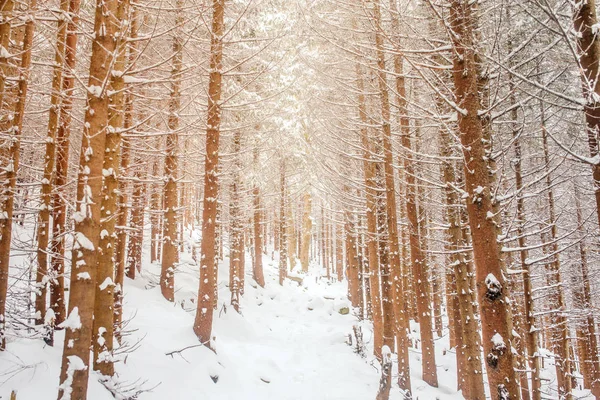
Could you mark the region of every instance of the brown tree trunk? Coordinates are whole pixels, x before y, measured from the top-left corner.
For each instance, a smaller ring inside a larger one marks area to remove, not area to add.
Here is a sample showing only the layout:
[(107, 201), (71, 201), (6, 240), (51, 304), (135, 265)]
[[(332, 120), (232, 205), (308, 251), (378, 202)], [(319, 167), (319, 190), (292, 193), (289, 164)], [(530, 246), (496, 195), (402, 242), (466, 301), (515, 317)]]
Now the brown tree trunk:
[[(288, 190), (286, 190), (286, 215), (287, 221), (286, 225), (288, 242), (287, 243), (288, 248), (287, 251), (289, 263), (289, 270), (291, 271), (295, 268), (297, 261), (297, 239), (295, 223), (294, 218), (294, 213), (293, 209), (292, 204), (293, 203)], [(287, 277), (287, 270), (286, 275)]]
[(96, 8), (88, 86), (87, 105), (86, 109), (77, 183), (77, 201), (74, 216), (75, 223), (70, 286), (69, 315), (65, 323), (65, 337), (58, 396), (59, 400), (65, 396), (85, 400), (87, 396), (90, 345), (92, 338), (93, 315), (96, 280), (96, 267), (99, 253), (98, 248), (101, 234), (100, 217), (102, 182), (102, 172), (108, 121), (109, 92), (104, 83), (110, 80), (113, 53), (115, 48), (115, 39), (114, 34), (119, 21), (116, 20), (117, 2), (113, 0), (104, 0), (97, 3)]
[(285, 189), (286, 181), (285, 177), (286, 173), (286, 165), (285, 160), (282, 159), (280, 169), (280, 218), (279, 222), (280, 236), (279, 272), (279, 284), (282, 285), (287, 273), (287, 266), (288, 258), (287, 253), (289, 249), (288, 242), (289, 229), (288, 226), (288, 218), (286, 215), (286, 187)]
[[(262, 257), (263, 240), (267, 237), (262, 236), (261, 226), (262, 224), (262, 210), (260, 192), (258, 184), (255, 181), (253, 190), (254, 220), (254, 254), (255, 256), (253, 268), (253, 278), (259, 286), (264, 287), (265, 283), (263, 268)], [(258, 148), (256, 145), (253, 150), (253, 162), (255, 170), (257, 170), (259, 162), (259, 155)]]
[(374, 331), (374, 352), (377, 358), (381, 360), (381, 349), (383, 345), (383, 321), (382, 308), (379, 283), (379, 264), (377, 246), (377, 231), (375, 195), (376, 182), (375, 181), (375, 169), (367, 127), (368, 123), (366, 104), (364, 83), (361, 69), (357, 63), (356, 71), (358, 86), (358, 110), (360, 119), (362, 123), (360, 134), (363, 156), (363, 163), (366, 198), (366, 214), (367, 230), (366, 237), (368, 264), (368, 274), (369, 286), (367, 298), (371, 306), (367, 308), (372, 315)]
[[(359, 283), (360, 277), (358, 256), (358, 245), (356, 236), (356, 228), (354, 222), (354, 218), (349, 208), (347, 208), (345, 212), (345, 220), (344, 231), (346, 255), (346, 274), (348, 282), (348, 287), (349, 299), (353, 307), (357, 307), (362, 308), (362, 295)], [(349, 193), (348, 187), (344, 187), (344, 192)]]
[[(131, 149), (130, 150), (131, 141), (124, 136), (122, 139), (121, 150), (119, 189), (117, 197), (118, 208), (117, 219), (115, 253), (115, 279), (114, 324), (115, 336), (119, 341), (121, 337), (123, 296), (123, 289), (126, 265), (127, 231), (126, 229), (129, 215), (127, 203), (128, 201), (128, 186), (127, 182)], [(124, 117), (124, 131), (131, 129), (133, 125), (133, 98), (132, 87), (125, 94)], [(133, 39), (137, 38), (138, 22), (138, 13), (137, 8), (134, 4), (131, 8), (131, 24), (129, 37)], [(131, 41), (128, 46), (128, 63), (131, 69), (134, 65), (137, 56), (136, 51), (136, 41)]]
[(108, 112), (108, 122), (109, 126), (107, 130), (103, 164), (103, 183), (101, 197), (100, 226), (101, 233), (98, 248), (98, 258), (95, 291), (95, 300), (93, 324), (93, 369), (99, 372), (104, 376), (114, 376), (113, 346), (114, 330), (114, 298), (115, 276), (114, 253), (117, 200), (119, 185), (118, 178), (119, 174), (121, 146), (121, 131), (123, 127), (124, 97), (125, 83), (123, 74), (126, 66), (127, 37), (128, 25), (124, 21), (129, 20), (129, 0), (119, 2), (116, 12), (116, 17), (120, 24), (116, 45), (116, 56), (110, 80), (110, 90)]
[[(550, 332), (551, 348), (555, 356), (555, 362), (557, 377), (558, 392), (561, 399), (572, 400), (571, 359), (569, 341), (568, 321), (564, 314), (565, 310), (565, 302), (560, 271), (560, 262), (558, 253), (557, 222), (552, 179), (550, 171), (546, 170), (546, 176), (545, 180), (547, 193), (550, 233), (548, 249), (552, 254), (546, 267), (548, 283), (551, 288), (551, 293), (549, 301), (552, 312), (550, 316), (551, 327)], [(550, 160), (547, 137), (547, 132), (544, 124), (542, 130), (542, 136), (545, 166), (550, 169)], [(541, 107), (541, 119), (545, 120), (543, 105), (540, 101)]]
[(44, 171), (41, 190), (41, 206), (39, 217), (37, 236), (38, 249), (37, 254), (38, 268), (36, 274), (36, 285), (38, 292), (36, 296), (36, 324), (43, 324), (46, 311), (46, 303), (48, 267), (48, 250), (50, 231), (50, 222), (52, 193), (56, 155), (56, 135), (58, 126), (59, 104), (61, 99), (62, 75), (65, 52), (65, 43), (67, 32), (67, 17), (69, 9), (69, 0), (61, 0), (60, 7), (62, 18), (58, 20), (58, 25), (52, 82), (51, 103), (49, 111), (49, 117), (44, 162)]
[(58, 130), (56, 136), (57, 147), (55, 180), (54, 184), (55, 190), (52, 200), (52, 218), (53, 222), (51, 244), (51, 272), (52, 278), (50, 282), (50, 305), (53, 309), (57, 326), (63, 322), (66, 316), (64, 273), (65, 268), (65, 237), (67, 230), (67, 205), (66, 200), (61, 193), (67, 183), (69, 160), (70, 134), (72, 118), (71, 114), (74, 91), (77, 40), (78, 38), (80, 0), (71, 0), (69, 6), (69, 22), (67, 28), (62, 89), (62, 100), (60, 104)]
[[(583, 109), (587, 126), (588, 145), (591, 157), (596, 158), (599, 154), (600, 110), (600, 102), (597, 98), (600, 94), (600, 82), (598, 78), (600, 70), (600, 42), (596, 33), (597, 19), (595, 0), (579, 1), (573, 6), (574, 12), (573, 18), (574, 22), (574, 28), (577, 34), (577, 46), (579, 54), (580, 71), (584, 97), (586, 102)], [(592, 169), (594, 182), (597, 217), (600, 226), (600, 161), (596, 160)]]
[(139, 167), (134, 174), (134, 179), (131, 203), (131, 213), (130, 220), (128, 225), (130, 234), (128, 243), (126, 263), (125, 264), (125, 273), (128, 278), (135, 280), (136, 272), (141, 272), (142, 264), (142, 249), (144, 233), (144, 226), (145, 214), (144, 210), (146, 202), (145, 196), (146, 192), (146, 185), (142, 182), (143, 176), (142, 172)]
[(492, 399), (520, 398), (520, 393), (513, 365), (509, 312), (505, 296), (507, 290), (503, 273), (503, 266), (500, 256), (495, 222), (490, 217), (494, 212), (490, 190), (491, 185), (483, 141), (483, 122), (479, 114), (481, 101), (478, 85), (478, 71), (474, 46), (475, 11), (476, 3), (453, 0), (451, 3), (449, 25), (452, 29), (455, 95), (458, 106), (458, 124), (465, 162), (465, 171), (466, 191), (469, 195), (467, 205), (476, 271), (477, 288), (482, 322), (482, 339)]
[(409, 227), (409, 241), (413, 278), (414, 292), (421, 334), (422, 356), (423, 380), (432, 386), (437, 387), (437, 374), (433, 334), (430, 285), (429, 285), (427, 261), (422, 247), (425, 239), (421, 237), (419, 229), (419, 216), (416, 202), (417, 192), (414, 163), (410, 156), (411, 148), (410, 127), (403, 125), (402, 136), (402, 145), (405, 150), (403, 160), (406, 182), (406, 194), (405, 201), (406, 211)]
[(304, 194), (304, 205), (302, 223), (302, 241), (300, 255), (300, 259), (303, 272), (308, 272), (309, 264), (309, 259), (310, 247), (312, 235), (312, 220), (311, 216), (312, 210), (312, 198), (309, 192)]
[(234, 159), (233, 164), (233, 181), (231, 189), (230, 218), (231, 223), (230, 232), (230, 280), (231, 304), (238, 313), (239, 311), (241, 270), (242, 254), (244, 250), (243, 224), (240, 206), (240, 180), (241, 164), (240, 160), (241, 144), (241, 135), (240, 131), (236, 131), (233, 140), (233, 153)]
[[(160, 183), (150, 184), (148, 190), (151, 190), (150, 197), (150, 223), (151, 227), (150, 238), (150, 261), (152, 264), (157, 263), (161, 263), (162, 237), (162, 232), (163, 228), (162, 224), (164, 212), (162, 212), (164, 185)], [(152, 165), (152, 176), (156, 179), (159, 175), (160, 159), (157, 158)], [(158, 149), (162, 151), (161, 138), (157, 138), (156, 143)]]
[(442, 162), (442, 173), (445, 185), (446, 205), (446, 213), (448, 224), (447, 234), (448, 240), (446, 248), (450, 254), (449, 259), (455, 280), (452, 290), (455, 291), (453, 307), (456, 311), (448, 316), (454, 319), (455, 338), (457, 342), (458, 386), (466, 400), (485, 399), (485, 395), (483, 379), (483, 368), (480, 353), (481, 342), (477, 320), (473, 309), (470, 280), (470, 269), (466, 259), (465, 242), (461, 226), (460, 210), (462, 206), (457, 191), (453, 186), (461, 187), (461, 183), (457, 178), (455, 168), (452, 161), (452, 150), (449, 133), (442, 127), (440, 131), (440, 142)]
[(178, 161), (179, 153), (179, 113), (181, 105), (181, 77), (183, 54), (183, 43), (182, 32), (184, 19), (183, 0), (177, 0), (177, 14), (175, 20), (176, 26), (172, 45), (173, 55), (171, 74), (171, 89), (170, 93), (168, 126), (169, 132), (166, 139), (166, 153), (164, 174), (166, 181), (163, 192), (164, 196), (163, 211), (164, 209), (161, 274), (160, 281), (161, 292), (166, 301), (174, 302), (174, 274), (179, 262), (178, 239), (178, 209), (179, 205), (178, 192), (178, 171), (179, 165)]
[(584, 366), (583, 370), (587, 372), (584, 377), (587, 381), (587, 387), (592, 389), (592, 394), (600, 399), (600, 356), (598, 350), (598, 344), (595, 321), (592, 310), (592, 299), (587, 252), (586, 244), (584, 240), (584, 224), (578, 190), (576, 184), (574, 190), (578, 229), (581, 238), (579, 244), (579, 251), (581, 262), (581, 281), (583, 289), (582, 292), (581, 304), (587, 316), (582, 323), (584, 325), (581, 330), (583, 334), (583, 346), (587, 349), (586, 356), (580, 361)]
[(212, 5), (211, 49), (210, 54), (210, 71), (208, 93), (208, 106), (204, 190), (202, 229), (200, 284), (198, 299), (198, 305), (194, 325), (194, 331), (201, 342), (210, 344), (212, 330), (213, 312), (216, 300), (217, 275), (216, 270), (215, 238), (217, 218), (217, 201), (219, 189), (218, 180), (219, 142), (221, 119), (222, 67), (223, 50), (224, 14), (225, 0), (213, 0)]
[[(15, 158), (3, 149), (0, 153), (1, 158), (7, 157), (6, 162), (7, 167), (2, 168), (0, 175), (3, 183), (0, 189), (0, 351), (4, 350), (6, 345), (5, 329), (6, 319), (6, 305), (8, 286), (9, 269), (12, 228), (12, 193), (16, 178), (16, 171), (10, 171), (14, 168)], [(14, 6), (13, 0), (7, 0), (0, 4), (1, 17), (0, 26), (0, 49), (4, 50), (0, 56), (0, 109), (5, 115), (0, 120), (0, 127), (3, 132), (8, 132), (10, 121), (8, 112), (3, 111), (9, 107), (4, 102), (4, 95), (6, 88), (6, 81), (10, 74), (10, 62), (7, 56), (10, 42), (12, 13)], [(11, 151), (14, 147), (7, 140), (7, 144), (1, 143)]]
[(8, 129), (4, 131), (8, 133), (8, 143), (7, 164), (0, 173), (0, 179), (2, 183), (0, 189), (0, 350), (5, 349), (6, 341), (5, 334), (5, 315), (9, 268), (12, 230), (12, 220), (14, 208), (14, 198), (16, 187), (20, 153), (20, 141), (28, 89), (31, 58), (31, 49), (33, 41), (35, 22), (34, 14), (37, 7), (37, 0), (29, 0), (29, 17), (26, 23), (21, 58), (17, 80), (17, 97), (14, 110), (6, 115), (7, 121), (1, 121), (0, 125), (4, 128), (8, 122)]
[[(410, 329), (408, 316), (404, 299), (404, 292), (400, 254), (394, 170), (393, 166), (394, 158), (392, 147), (391, 120), (390, 102), (387, 84), (385, 58), (382, 33), (377, 29), (375, 38), (376, 44), (378, 69), (377, 74), (381, 105), (382, 124), (382, 136), (385, 182), (385, 193), (387, 220), (388, 241), (390, 257), (389, 269), (393, 283), (393, 292), (394, 324), (397, 342), (398, 366), (398, 383), (405, 396), (411, 397), (411, 388), (408, 346)], [(394, 56), (394, 69), (401, 128), (405, 134), (408, 127), (408, 119), (406, 105), (404, 78), (402, 74), (402, 58), (397, 52)], [(392, 30), (398, 33), (397, 7), (395, 1), (390, 0), (390, 10), (392, 14)], [(374, 5), (374, 12), (377, 25), (381, 27), (381, 17), (379, 0), (375, 0)], [(427, 383), (437, 386), (437, 379), (427, 380)]]
[[(2, 51), (0, 55), (0, 110), (6, 110), (7, 108), (4, 101), (4, 97), (6, 88), (6, 81), (10, 74), (10, 54), (8, 50), (9, 49), (11, 33), (11, 25), (15, 3), (14, 0), (4, 0), (0, 5), (0, 47), (7, 51)], [(5, 123), (7, 120), (1, 122)]]
[(343, 249), (342, 232), (342, 225), (336, 222), (334, 226), (335, 247), (336, 253), (335, 258), (337, 279), (340, 283), (343, 279), (344, 273)]

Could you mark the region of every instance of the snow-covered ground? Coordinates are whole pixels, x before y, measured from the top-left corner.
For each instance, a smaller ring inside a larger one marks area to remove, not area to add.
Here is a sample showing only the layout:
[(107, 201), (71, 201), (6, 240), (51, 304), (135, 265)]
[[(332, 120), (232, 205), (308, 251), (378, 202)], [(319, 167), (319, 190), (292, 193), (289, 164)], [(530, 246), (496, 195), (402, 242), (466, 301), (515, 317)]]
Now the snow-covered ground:
[[(125, 316), (127, 320), (125, 346), (119, 352), (115, 385), (127, 396), (138, 395), (138, 399), (268, 400), (375, 399), (380, 375), (378, 362), (372, 357), (372, 327), (368, 322), (360, 322), (353, 314), (343, 315), (337, 311), (348, 304), (346, 283), (330, 282), (320, 275), (319, 265), (313, 265), (301, 284), (290, 280), (280, 287), (277, 280), (277, 265), (268, 256), (264, 257), (266, 284), (264, 289), (257, 286), (250, 276), (250, 256), (246, 257), (246, 290), (241, 302), (241, 314), (236, 313), (229, 305), (228, 259), (221, 264), (219, 275), (219, 305), (214, 321), (215, 352), (199, 345), (192, 329), (198, 285), (198, 268), (188, 252), (182, 254), (181, 265), (176, 276), (176, 303), (164, 301), (156, 284), (159, 266), (145, 262), (143, 271), (136, 279), (126, 281)], [(12, 389), (18, 392), (18, 400), (52, 399), (56, 397), (63, 339), (63, 332), (57, 332), (55, 348), (47, 346), (39, 339), (12, 338), (5, 353), (0, 353), (0, 399), (7, 399)], [(463, 399), (456, 391), (455, 354), (448, 349), (447, 335), (435, 341), (440, 387), (431, 388), (421, 380), (420, 351), (411, 348), (411, 370), (414, 399)], [(362, 359), (346, 342), (354, 324), (362, 326), (368, 356)], [(92, 372), (90, 377), (89, 400), (108, 400), (114, 397), (99, 381), (100, 376)], [(390, 399), (399, 400), (402, 396), (395, 384)], [(418, 325), (413, 325), (414, 335), (418, 338)]]

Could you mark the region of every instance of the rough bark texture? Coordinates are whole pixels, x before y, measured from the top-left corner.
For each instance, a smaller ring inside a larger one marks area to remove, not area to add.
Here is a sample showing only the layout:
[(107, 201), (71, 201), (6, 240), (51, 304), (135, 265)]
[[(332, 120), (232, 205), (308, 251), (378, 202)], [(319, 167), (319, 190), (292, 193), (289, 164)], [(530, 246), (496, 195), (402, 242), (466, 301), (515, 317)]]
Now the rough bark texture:
[(312, 211), (312, 196), (308, 192), (304, 194), (303, 205), (304, 203), (302, 222), (302, 239), (301, 244), (300, 259), (303, 272), (308, 272), (310, 247), (312, 235), (312, 219), (311, 215)]
[(66, 319), (66, 312), (64, 274), (65, 250), (65, 235), (67, 231), (67, 205), (65, 197), (60, 192), (67, 183), (69, 156), (71, 121), (71, 113), (74, 91), (75, 78), (72, 71), (75, 71), (78, 34), (80, 0), (71, 0), (69, 6), (69, 22), (67, 28), (62, 89), (62, 99), (60, 106), (58, 130), (56, 136), (57, 151), (56, 156), (56, 168), (54, 185), (55, 189), (52, 200), (52, 217), (53, 223), (51, 245), (52, 260), (51, 258), (50, 305), (53, 309), (57, 326)]
[(359, 117), (363, 125), (360, 132), (363, 155), (363, 163), (366, 197), (366, 220), (367, 230), (366, 234), (368, 266), (368, 278), (370, 306), (368, 310), (372, 316), (374, 327), (374, 352), (377, 358), (381, 360), (381, 349), (383, 345), (383, 320), (379, 281), (379, 265), (377, 245), (377, 231), (375, 195), (375, 189), (376, 187), (374, 161), (367, 129), (368, 121), (364, 91), (365, 92), (362, 72), (357, 64), (356, 70), (358, 85), (358, 107)]
[[(111, 73), (108, 115), (108, 126), (104, 153), (103, 172), (104, 176), (101, 199), (100, 240), (98, 246), (98, 256), (93, 327), (93, 368), (105, 376), (114, 376), (113, 346), (114, 330), (114, 285), (115, 276), (114, 253), (117, 200), (119, 184), (118, 180), (120, 163), (121, 143), (121, 133), (123, 125), (124, 99), (124, 93), (125, 85), (123, 73)], [(116, 44), (116, 59), (114, 63), (114, 71), (125, 71), (127, 43), (125, 39), (128, 31), (128, 25), (124, 21), (128, 20), (129, 6), (129, 0), (119, 2), (117, 9), (116, 17), (120, 24)]]
[(584, 240), (585, 235), (584, 230), (584, 223), (579, 196), (579, 191), (575, 184), (574, 194), (577, 216), (578, 230), (581, 237), (579, 245), (579, 250), (581, 265), (581, 285), (582, 289), (580, 293), (579, 303), (586, 315), (585, 320), (581, 322), (582, 327), (578, 330), (579, 342), (584, 350), (584, 356), (580, 358), (580, 363), (585, 386), (592, 389), (592, 394), (600, 399), (600, 357), (598, 351), (598, 340), (596, 334), (596, 329), (595, 320), (592, 311), (592, 297), (590, 283), (589, 269), (586, 244)]
[(96, 3), (94, 30), (95, 34), (92, 46), (88, 86), (87, 105), (80, 157), (77, 184), (77, 196), (72, 261), (69, 306), (60, 378), (58, 398), (69, 395), (73, 398), (85, 400), (87, 396), (87, 390), (89, 370), (89, 357), (92, 332), (97, 260), (100, 235), (100, 209), (102, 185), (102, 171), (108, 120), (109, 93), (103, 83), (109, 80), (115, 46), (114, 34), (117, 24), (115, 20), (117, 0), (103, 0)]
[[(547, 169), (545, 181), (547, 194), (548, 223), (550, 227), (549, 244), (547, 248), (550, 254), (546, 267), (548, 285), (550, 288), (549, 304), (552, 311), (550, 315), (550, 347), (555, 355), (554, 359), (556, 368), (558, 392), (560, 399), (572, 400), (571, 357), (569, 342), (569, 331), (565, 314), (565, 302), (560, 269), (559, 251), (557, 242), (558, 230), (552, 179), (550, 170), (550, 157), (547, 138), (547, 132), (544, 125), (542, 132), (543, 149), (545, 165)], [(542, 119), (544, 119), (544, 113), (542, 107)]]
[(58, 22), (52, 81), (51, 103), (50, 107), (44, 161), (44, 171), (41, 190), (41, 204), (37, 235), (38, 250), (37, 255), (38, 267), (36, 273), (36, 285), (39, 292), (36, 295), (36, 324), (43, 324), (46, 309), (46, 301), (48, 273), (48, 249), (51, 225), (50, 220), (52, 201), (52, 193), (56, 155), (56, 135), (58, 126), (59, 106), (61, 95), (63, 63), (65, 52), (65, 44), (68, 23), (67, 14), (69, 10), (69, 0), (61, 0), (60, 7), (62, 17)]
[[(10, 255), (10, 249), (12, 233), (12, 222), (14, 207), (14, 198), (17, 180), (17, 174), (19, 167), (21, 135), (28, 89), (32, 46), (35, 26), (34, 13), (37, 7), (37, 0), (29, 0), (29, 9), (30, 17), (26, 22), (20, 63), (18, 71), (17, 82), (16, 100), (13, 111), (5, 114), (0, 121), (2, 132), (7, 132), (9, 139), (5, 142), (0, 144), (0, 160), (7, 161), (6, 166), (0, 169), (0, 179), (2, 183), (0, 189), (0, 350), (5, 349), (5, 315)], [(6, 158), (2, 160), (4, 153)]]
[(461, 227), (460, 209), (462, 205), (457, 192), (453, 187), (461, 187), (461, 182), (457, 179), (455, 169), (450, 159), (452, 155), (449, 133), (442, 127), (440, 133), (442, 164), (442, 174), (446, 185), (445, 189), (446, 199), (446, 216), (448, 224), (446, 247), (450, 254), (449, 258), (450, 266), (454, 272), (455, 309), (454, 314), (450, 316), (454, 321), (456, 331), (455, 338), (457, 342), (457, 353), (459, 386), (466, 400), (485, 399), (485, 395), (483, 379), (483, 368), (480, 353), (481, 341), (476, 317), (473, 309), (470, 282), (470, 269), (466, 259), (465, 244)]
[(279, 197), (280, 205), (280, 217), (279, 221), (280, 237), (279, 271), (279, 284), (282, 285), (287, 273), (287, 268), (288, 258), (287, 253), (289, 249), (288, 242), (289, 229), (287, 225), (288, 223), (288, 218), (286, 214), (286, 181), (285, 177), (286, 173), (286, 165), (285, 160), (282, 160), (280, 168), (280, 187), (279, 189), (280, 193)]
[[(254, 223), (254, 254), (253, 277), (259, 286), (264, 287), (265, 283), (262, 260), (263, 250), (263, 238), (261, 229), (262, 221), (262, 211), (260, 189), (255, 182), (253, 189)], [(254, 168), (257, 169), (258, 167), (259, 158), (258, 147), (254, 147), (253, 154), (253, 160)]]
[[(600, 117), (600, 81), (599, 77), (600, 67), (600, 42), (596, 32), (597, 18), (595, 0), (577, 1), (573, 6), (574, 12), (574, 28), (577, 33), (577, 43), (583, 92), (585, 98), (584, 113), (587, 126), (587, 137), (591, 157), (597, 157), (599, 153)], [(596, 161), (593, 167), (593, 172), (597, 217), (600, 226), (600, 162)]]
[(466, 190), (469, 196), (466, 200), (472, 239), (478, 295), (482, 324), (482, 340), (490, 385), (492, 399), (518, 399), (520, 395), (513, 363), (509, 314), (506, 299), (506, 286), (496, 233), (496, 224), (488, 215), (494, 215), (490, 187), (490, 179), (483, 140), (483, 124), (479, 112), (481, 105), (474, 48), (475, 7), (474, 3), (455, 0), (451, 2), (449, 26), (451, 27), (454, 52), (453, 69), (456, 103), (461, 110), (457, 110), (460, 137), (463, 149)]
[(164, 174), (166, 181), (163, 192), (164, 196), (163, 211), (164, 209), (162, 258), (160, 284), (162, 296), (170, 302), (174, 302), (174, 273), (179, 262), (178, 239), (178, 209), (179, 205), (178, 192), (178, 180), (179, 135), (178, 131), (179, 125), (179, 115), (181, 100), (181, 75), (183, 55), (183, 39), (181, 35), (182, 25), (184, 21), (183, 0), (178, 0), (177, 9), (177, 14), (175, 22), (176, 26), (172, 47), (174, 56), (172, 62), (168, 125), (169, 133), (166, 139), (166, 153)]
[(208, 104), (204, 192), (202, 223), (201, 261), (200, 272), (200, 285), (198, 299), (198, 307), (194, 324), (194, 331), (201, 342), (210, 343), (212, 330), (213, 312), (215, 306), (217, 277), (216, 265), (215, 238), (217, 218), (217, 201), (219, 189), (218, 180), (219, 143), (221, 118), (222, 67), (223, 47), (222, 37), (224, 30), (224, 0), (212, 0), (212, 12), (210, 70), (208, 93)]
[(242, 262), (242, 254), (244, 250), (243, 224), (240, 205), (241, 177), (240, 179), (241, 162), (240, 158), (241, 144), (241, 132), (235, 131), (233, 142), (233, 153), (234, 159), (233, 164), (233, 180), (230, 193), (231, 198), (230, 209), (230, 219), (231, 223), (230, 230), (230, 281), (231, 303), (235, 310), (239, 312), (241, 272)]

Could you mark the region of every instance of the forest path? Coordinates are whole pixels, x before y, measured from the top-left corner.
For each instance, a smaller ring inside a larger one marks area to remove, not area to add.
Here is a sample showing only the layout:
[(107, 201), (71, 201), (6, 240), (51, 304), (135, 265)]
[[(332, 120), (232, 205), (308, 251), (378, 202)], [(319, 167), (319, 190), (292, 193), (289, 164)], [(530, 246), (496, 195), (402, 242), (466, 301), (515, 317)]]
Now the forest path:
[[(229, 305), (228, 259), (223, 262), (219, 271), (219, 309), (215, 314), (214, 329), (216, 354), (204, 348), (192, 348), (172, 357), (163, 354), (198, 343), (191, 329), (197, 285), (197, 267), (188, 259), (182, 258), (183, 265), (176, 279), (176, 308), (163, 301), (157, 288), (148, 290), (143, 287), (144, 279), (128, 282), (130, 287), (124, 308), (134, 315), (130, 328), (138, 330), (132, 335), (142, 339), (141, 348), (130, 355), (123, 375), (128, 380), (135, 379), (134, 371), (150, 380), (148, 384), (161, 382), (152, 392), (143, 394), (139, 399), (175, 399), (255, 400), (365, 399), (372, 398), (377, 391), (379, 375), (366, 359), (359, 357), (345, 341), (357, 319), (351, 315), (340, 315), (339, 309), (348, 305), (346, 283), (330, 282), (311, 273), (305, 276), (302, 286), (291, 280), (286, 280), (283, 286), (278, 285), (277, 264), (264, 256), (266, 286), (263, 290), (250, 278), (251, 265), (247, 263), (246, 290), (241, 302), (241, 314), (236, 313)], [(145, 274), (149, 277), (157, 266), (149, 265)], [(219, 377), (215, 384), (209, 376)]]

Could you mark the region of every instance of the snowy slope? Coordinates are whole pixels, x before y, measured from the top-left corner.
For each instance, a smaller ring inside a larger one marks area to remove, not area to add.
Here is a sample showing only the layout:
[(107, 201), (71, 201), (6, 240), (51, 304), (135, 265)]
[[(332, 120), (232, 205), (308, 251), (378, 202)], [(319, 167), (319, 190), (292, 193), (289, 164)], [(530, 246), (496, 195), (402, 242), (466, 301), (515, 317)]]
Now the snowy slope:
[[(277, 265), (268, 257), (264, 257), (266, 289), (259, 288), (250, 277), (250, 257), (246, 256), (246, 290), (241, 303), (241, 315), (229, 307), (228, 259), (221, 263), (219, 277), (219, 306), (214, 327), (216, 353), (199, 345), (192, 328), (198, 284), (197, 268), (189, 253), (184, 253), (176, 277), (176, 302), (172, 304), (165, 301), (155, 285), (160, 267), (146, 262), (141, 275), (126, 282), (125, 316), (127, 320), (125, 346), (119, 350), (116, 379), (113, 383), (126, 398), (136, 394), (141, 399), (228, 399), (329, 400), (375, 399), (379, 379), (379, 365), (373, 357), (360, 358), (346, 342), (353, 325), (359, 323), (354, 315), (342, 315), (337, 311), (348, 304), (345, 283), (329, 282), (320, 276), (318, 266), (314, 264), (301, 285), (288, 280), (283, 287), (277, 284)], [(57, 391), (63, 333), (57, 332), (54, 348), (46, 346), (38, 339), (12, 339), (8, 351), (0, 354), (0, 399), (8, 398), (11, 390), (18, 391), (18, 400), (54, 399)], [(456, 391), (455, 355), (448, 348), (447, 335), (435, 341), (440, 388), (431, 388), (420, 379), (420, 351), (411, 348), (411, 368), (414, 398), (425, 399), (463, 399)], [(114, 397), (98, 382), (101, 377), (93, 372), (90, 379), (89, 400), (108, 400)], [(368, 354), (372, 354), (372, 328), (369, 322), (361, 322)], [(391, 399), (401, 399), (399, 389), (393, 387)], [(414, 337), (418, 339), (418, 325), (413, 324)]]

